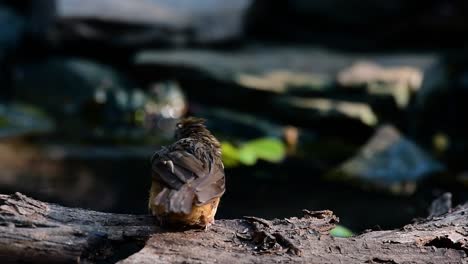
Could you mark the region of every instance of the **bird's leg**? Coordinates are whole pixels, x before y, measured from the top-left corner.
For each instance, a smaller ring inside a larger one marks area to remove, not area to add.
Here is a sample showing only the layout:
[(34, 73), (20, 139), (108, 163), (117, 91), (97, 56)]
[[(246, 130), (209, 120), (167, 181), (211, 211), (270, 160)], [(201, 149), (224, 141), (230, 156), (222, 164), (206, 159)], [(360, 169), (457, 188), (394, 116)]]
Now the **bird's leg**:
[(214, 219), (213, 221), (206, 224), (204, 228), (205, 233), (207, 230), (208, 232), (209, 227), (211, 227), (214, 223)]

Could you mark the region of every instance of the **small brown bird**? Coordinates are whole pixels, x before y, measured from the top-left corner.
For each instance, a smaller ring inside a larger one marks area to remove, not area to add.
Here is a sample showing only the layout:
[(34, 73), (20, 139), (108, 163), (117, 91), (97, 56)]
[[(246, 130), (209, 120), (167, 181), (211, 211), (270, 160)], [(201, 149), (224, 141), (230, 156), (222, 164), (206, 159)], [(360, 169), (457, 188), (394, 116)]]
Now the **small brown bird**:
[(225, 193), (225, 181), (224, 168), (221, 158), (221, 145), (205, 126), (204, 119), (189, 117), (177, 124), (175, 136), (176, 142), (156, 152), (151, 158), (152, 166), (152, 183), (149, 200), (149, 211), (157, 217), (162, 225), (180, 228), (193, 227), (206, 228), (213, 223), (220, 198)]

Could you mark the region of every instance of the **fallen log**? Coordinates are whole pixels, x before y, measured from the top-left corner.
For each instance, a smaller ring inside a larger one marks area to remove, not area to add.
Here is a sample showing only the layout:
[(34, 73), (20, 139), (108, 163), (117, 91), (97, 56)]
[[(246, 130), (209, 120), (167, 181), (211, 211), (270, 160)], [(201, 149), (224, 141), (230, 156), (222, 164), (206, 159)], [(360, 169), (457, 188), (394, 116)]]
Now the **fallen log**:
[(113, 214), (73, 208), (68, 208), (35, 200), (19, 193), (11, 195), (0, 195), (0, 263), (23, 262), (43, 262), (56, 263), (86, 261), (94, 262), (102, 260), (111, 260), (117, 258), (125, 251), (143, 246), (145, 241), (151, 234), (159, 232), (159, 228), (155, 225), (153, 217), (142, 215), (135, 215)]
[(270, 263), (282, 262), (303, 263), (468, 263), (468, 204), (454, 208), (450, 212), (409, 224), (398, 230), (376, 231), (368, 231), (352, 238), (338, 238), (330, 236), (329, 232), (339, 219), (329, 210), (312, 212), (304, 210), (302, 217), (268, 220), (256, 217), (246, 217), (234, 220), (219, 220), (207, 230), (168, 231), (159, 228), (152, 217), (144, 215), (129, 215), (105, 213), (79, 209), (68, 208), (35, 200), (19, 193), (11, 195), (0, 195), (0, 263), (20, 262), (105, 262), (138, 263)]

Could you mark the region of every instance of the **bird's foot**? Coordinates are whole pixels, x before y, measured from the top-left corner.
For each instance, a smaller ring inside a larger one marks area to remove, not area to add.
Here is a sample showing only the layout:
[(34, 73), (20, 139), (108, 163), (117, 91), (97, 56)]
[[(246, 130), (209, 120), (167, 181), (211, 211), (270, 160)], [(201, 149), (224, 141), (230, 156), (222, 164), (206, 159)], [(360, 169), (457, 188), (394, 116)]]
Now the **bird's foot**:
[(210, 227), (216, 222), (214, 220), (210, 222), (205, 225), (204, 230), (205, 231), (207, 231), (209, 228)]

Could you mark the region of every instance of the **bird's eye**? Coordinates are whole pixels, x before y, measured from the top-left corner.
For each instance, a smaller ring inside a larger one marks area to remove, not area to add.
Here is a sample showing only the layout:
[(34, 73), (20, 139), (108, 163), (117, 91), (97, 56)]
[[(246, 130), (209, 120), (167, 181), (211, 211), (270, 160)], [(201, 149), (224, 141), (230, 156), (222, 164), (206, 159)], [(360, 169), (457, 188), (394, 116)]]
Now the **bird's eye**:
[(175, 126), (180, 129), (181, 128), (184, 126), (180, 123), (179, 123)]

